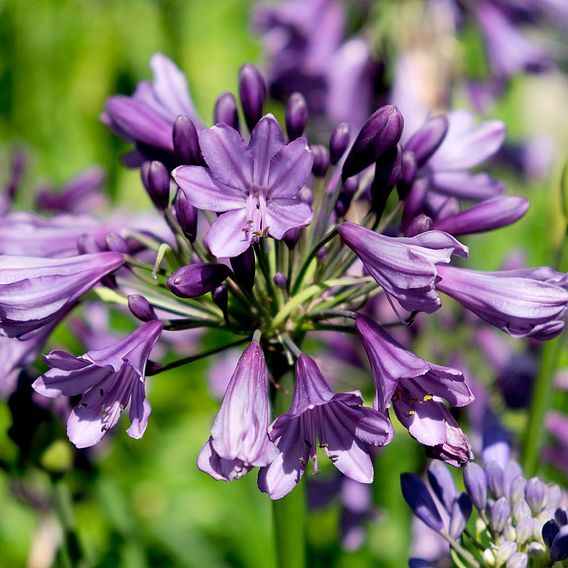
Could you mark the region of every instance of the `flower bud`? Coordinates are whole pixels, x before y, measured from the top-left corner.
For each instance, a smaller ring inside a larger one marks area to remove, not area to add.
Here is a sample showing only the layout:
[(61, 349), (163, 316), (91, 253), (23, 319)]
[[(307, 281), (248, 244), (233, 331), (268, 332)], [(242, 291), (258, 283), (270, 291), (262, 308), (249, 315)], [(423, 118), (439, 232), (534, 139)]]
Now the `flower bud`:
[(293, 228), (286, 233), (284, 237), (284, 241), (289, 250), (294, 249), (299, 240), (301, 233), (301, 229), (297, 228)]
[(125, 254), (129, 252), (128, 246), (125, 240), (119, 234), (115, 233), (110, 233), (106, 235), (105, 240), (109, 251), (119, 252)]
[(77, 240), (77, 249), (80, 254), (88, 254), (100, 252), (106, 250), (104, 247), (100, 246), (96, 240), (92, 235), (88, 234), (84, 234), (79, 236)]
[(185, 194), (182, 190), (178, 190), (175, 199), (174, 204), (176, 219), (184, 234), (190, 242), (194, 242), (197, 235), (198, 210), (190, 204)]
[(359, 133), (345, 161), (342, 172), (342, 178), (346, 179), (360, 172), (375, 162), (388, 150), (396, 146), (402, 133), (404, 125), (404, 119), (396, 106), (387, 105), (378, 109), (367, 121)]
[(375, 212), (380, 213), (383, 211), (389, 196), (392, 190), (400, 178), (402, 159), (402, 153), (400, 145), (387, 150), (376, 163), (375, 174), (371, 187), (371, 191), (372, 207)]
[(237, 104), (234, 95), (231, 93), (227, 92), (220, 95), (215, 103), (214, 112), (214, 124), (222, 123), (226, 124), (238, 131), (240, 127)]
[(293, 93), (288, 100), (285, 113), (285, 121), (287, 134), (290, 141), (294, 140), (303, 134), (308, 118), (308, 112), (306, 100), (301, 93)]
[(563, 526), (552, 542), (552, 545), (550, 549), (550, 557), (553, 562), (562, 561), (568, 558), (568, 526)]
[(435, 495), (447, 511), (451, 511), (454, 502), (458, 495), (453, 479), (447, 467), (441, 461), (433, 461), (429, 466), (427, 472), (428, 480)]
[(466, 526), (472, 511), (472, 503), (468, 496), (463, 492), (459, 497), (455, 499), (450, 509), (450, 514), (449, 533), (452, 538), (458, 539), (461, 535)]
[(319, 177), (324, 177), (329, 167), (329, 154), (327, 150), (324, 146), (320, 145), (312, 145), (311, 149), (314, 159), (312, 168), (312, 172), (314, 176)]
[(471, 500), (478, 511), (483, 511), (487, 503), (487, 481), (485, 473), (482, 467), (474, 463), (468, 463), (464, 468), (463, 473), (464, 483), (468, 494)]
[(428, 231), (432, 229), (433, 222), (431, 218), (423, 214), (421, 214), (414, 218), (405, 232), (405, 237), (412, 237), (417, 235)]
[(400, 177), (397, 184), (397, 191), (400, 199), (404, 201), (409, 194), (415, 179), (416, 178), (417, 168), (416, 158), (412, 152), (403, 151), (401, 162), (401, 168)]
[(329, 143), (330, 163), (335, 166), (338, 163), (350, 144), (350, 127), (345, 121), (335, 126), (331, 134)]
[(297, 196), (298, 199), (304, 203), (310, 206), (313, 202), (313, 193), (311, 189), (305, 186), (300, 189), (300, 190)]
[(557, 508), (555, 512), (554, 517), (558, 524), (561, 525), (568, 525), (568, 513), (567, 509)]
[(508, 560), (517, 550), (517, 546), (515, 542), (509, 541), (504, 541), (499, 543), (495, 561), (496, 566), (503, 566)]
[(257, 67), (251, 64), (244, 64), (239, 71), (239, 83), (238, 88), (243, 112), (248, 129), (251, 131), (261, 118), (264, 104), (267, 94), (265, 81)]
[(163, 210), (168, 206), (169, 202), (170, 178), (169, 173), (165, 166), (159, 161), (143, 162), (141, 169), (141, 178), (148, 194), (154, 204), (158, 209)]
[(255, 279), (255, 261), (253, 249), (250, 247), (239, 255), (230, 259), (231, 266), (234, 273), (234, 277), (239, 286), (246, 290), (250, 290), (253, 288)]
[(542, 536), (543, 540), (548, 548), (550, 549), (554, 540), (554, 539), (560, 530), (560, 528), (554, 519), (550, 519), (543, 525), (542, 530)]
[(317, 260), (320, 261), (324, 260), (328, 254), (329, 250), (327, 246), (323, 246), (317, 251), (316, 256)]
[(173, 147), (180, 164), (187, 165), (196, 165), (201, 164), (203, 160), (200, 149), (197, 130), (194, 124), (190, 118), (184, 115), (179, 115), (174, 122), (172, 135), (173, 141)]
[(555, 484), (548, 486), (547, 490), (546, 503), (546, 509), (556, 509), (561, 503), (563, 499), (563, 494), (562, 490), (559, 485)]
[(494, 461), (489, 461), (489, 463), (485, 466), (485, 470), (488, 486), (491, 491), (496, 499), (504, 496), (503, 471), (499, 465)]
[(285, 275), (281, 272), (277, 272), (274, 276), (273, 281), (274, 279), (274, 284), (279, 288), (284, 290), (287, 286), (287, 280)]
[(157, 317), (153, 307), (151, 305), (146, 298), (141, 295), (135, 294), (128, 296), (128, 306), (132, 314), (141, 321), (146, 322), (157, 319)]
[(401, 488), (404, 499), (415, 515), (430, 528), (439, 533), (443, 528), (443, 522), (435, 503), (430, 494), (425, 484), (420, 478), (413, 474), (404, 472), (401, 476)]
[(447, 116), (441, 115), (428, 119), (425, 124), (408, 140), (405, 146), (405, 150), (413, 153), (416, 160), (417, 168), (422, 167), (437, 150), (445, 138), (447, 133), (449, 124)]
[(513, 480), (510, 490), (510, 494), (509, 498), (511, 503), (513, 506), (522, 500), (524, 500), (524, 493), (526, 481), (521, 475)]
[(200, 296), (212, 290), (221, 284), (225, 279), (231, 275), (230, 269), (226, 266), (222, 264), (192, 264), (181, 268), (174, 272), (167, 280), (167, 286), (176, 296), (181, 297), (192, 298)]
[(503, 532), (511, 514), (511, 508), (509, 503), (505, 497), (502, 497), (487, 506), (487, 513), (490, 525), (494, 532), (499, 533)]
[(514, 521), (518, 523), (523, 519), (532, 517), (530, 508), (527, 503), (523, 499), (514, 505), (513, 510), (513, 517)]
[(520, 552), (516, 552), (511, 555), (507, 561), (506, 568), (527, 568), (528, 564), (528, 556), (524, 553)]
[(534, 519), (526, 517), (518, 522), (515, 527), (516, 533), (516, 540), (519, 545), (523, 545), (527, 542), (533, 538), (534, 530)]
[(222, 311), (225, 315), (228, 307), (228, 294), (227, 287), (224, 283), (212, 290), (212, 297), (213, 301)]
[(546, 500), (547, 486), (539, 478), (534, 477), (527, 481), (525, 488), (525, 499), (533, 514), (536, 515), (542, 511), (546, 504)]

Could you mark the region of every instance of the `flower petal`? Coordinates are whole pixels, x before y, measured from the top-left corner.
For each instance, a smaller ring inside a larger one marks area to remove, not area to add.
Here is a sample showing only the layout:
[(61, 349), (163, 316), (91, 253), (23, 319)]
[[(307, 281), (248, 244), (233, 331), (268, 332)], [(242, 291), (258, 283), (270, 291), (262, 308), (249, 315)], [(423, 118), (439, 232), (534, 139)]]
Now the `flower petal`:
[(311, 208), (306, 204), (296, 199), (273, 199), (268, 202), (266, 214), (266, 226), (270, 235), (277, 240), (281, 240), (290, 229), (304, 227), (311, 223), (313, 216)]
[(300, 137), (280, 149), (280, 151), (271, 159), (270, 166), (269, 185), (271, 198), (287, 198), (294, 197), (299, 191), (305, 183), (311, 171), (314, 158), (310, 150), (304, 137)]
[(249, 147), (252, 153), (254, 163), (253, 168), (253, 180), (255, 184), (265, 188), (268, 184), (271, 160), (279, 151), (284, 145), (285, 141), (280, 126), (273, 116), (269, 114), (263, 117), (254, 128), (252, 132)]
[(223, 214), (214, 222), (206, 236), (206, 244), (213, 255), (219, 258), (232, 258), (237, 256), (249, 248), (250, 244), (250, 239), (247, 232), (246, 215), (246, 209), (238, 209)]

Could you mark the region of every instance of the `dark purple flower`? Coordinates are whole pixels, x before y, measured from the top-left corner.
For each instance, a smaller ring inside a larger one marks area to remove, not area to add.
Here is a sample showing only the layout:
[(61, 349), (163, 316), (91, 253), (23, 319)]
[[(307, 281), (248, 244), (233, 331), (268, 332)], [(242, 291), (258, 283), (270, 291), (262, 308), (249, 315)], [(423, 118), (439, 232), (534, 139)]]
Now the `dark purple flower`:
[(33, 387), (38, 393), (51, 398), (82, 395), (81, 399), (70, 414), (67, 424), (68, 438), (79, 448), (89, 447), (98, 443), (107, 431), (114, 427), (124, 409), (129, 408), (130, 427), (127, 431), (130, 437), (138, 439), (143, 436), (151, 410), (145, 394), (145, 367), (152, 348), (159, 338), (163, 328), (162, 322), (156, 320), (144, 324), (131, 334), (109, 347), (99, 350), (92, 350), (79, 357), (75, 357), (63, 351), (55, 350), (45, 356), (45, 360), (51, 368), (33, 383)]
[(240, 478), (256, 466), (265, 466), (273, 460), (277, 453), (276, 449), (269, 439), (267, 432), (271, 412), (268, 396), (268, 371), (262, 349), (257, 341), (253, 341), (242, 354), (227, 387), (222, 403), (211, 429), (211, 435), (201, 450), (197, 462), (199, 468), (218, 480), (230, 481)]
[(203, 126), (194, 109), (188, 89), (186, 78), (170, 59), (161, 54), (155, 54), (149, 62), (154, 75), (152, 84), (146, 81), (139, 83), (133, 96), (112, 96), (107, 101), (105, 110), (100, 119), (106, 124), (119, 136), (127, 140), (164, 152), (173, 153), (173, 125), (179, 115), (185, 115), (192, 121), (197, 129), (201, 130)]
[(482, 272), (451, 267), (440, 266), (438, 272), (441, 279), (437, 285), (437, 289), (447, 294), (458, 301), (466, 308), (485, 320), (514, 337), (532, 337), (543, 340), (556, 336), (563, 330), (564, 323), (561, 319), (565, 312), (568, 304), (568, 293), (545, 276), (538, 272), (539, 269), (515, 271)]
[(169, 205), (170, 191), (170, 176), (168, 170), (161, 162), (155, 160), (153, 161), (147, 161), (143, 163), (140, 171), (143, 184), (150, 198), (157, 209), (162, 210), (166, 209)]
[(370, 454), (371, 448), (387, 444), (392, 435), (392, 425), (380, 412), (362, 406), (363, 400), (359, 392), (334, 393), (325, 380), (313, 359), (302, 354), (296, 363), (296, 384), (289, 412), (280, 416), (269, 426), (269, 436), (276, 444), (280, 453), (268, 467), (261, 469), (259, 476), (259, 488), (273, 499), (278, 499), (289, 493), (303, 476), (307, 463), (311, 460), (317, 472), (317, 439), (336, 468), (348, 477), (362, 483), (371, 483), (373, 478), (373, 466)]
[(0, 334), (10, 337), (21, 337), (31, 332), (38, 331), (62, 318), (82, 295), (92, 288), (104, 277), (121, 267), (124, 262), (124, 255), (114, 252), (102, 252), (59, 259), (52, 259), (16, 256), (0, 256)]
[(168, 288), (177, 296), (185, 298), (195, 298), (213, 290), (232, 274), (231, 270), (225, 265), (221, 264), (192, 264), (181, 268), (176, 271), (168, 278), (167, 283)]
[(384, 413), (391, 403), (399, 420), (420, 443), (427, 446), (430, 454), (456, 466), (472, 459), (472, 454), (469, 442), (441, 400), (446, 400), (453, 406), (464, 406), (473, 402), (473, 395), (464, 380), (463, 374), (457, 370), (430, 363), (408, 351), (391, 337), (377, 324), (365, 316), (359, 316), (356, 321), (358, 335), (370, 361), (376, 391), (375, 408)]
[(214, 120), (215, 124), (224, 123), (230, 126), (237, 131), (239, 130), (239, 119), (237, 103), (233, 94), (228, 92), (227, 92), (220, 95), (215, 103), (214, 112)]
[(286, 129), (289, 140), (293, 140), (303, 135), (308, 118), (307, 102), (301, 92), (292, 94), (287, 103), (285, 117)]
[(239, 133), (227, 125), (221, 123), (200, 133), (201, 148), (208, 168), (193, 166), (180, 166), (173, 171), (172, 175), (192, 205), (197, 208), (222, 213), (212, 225), (207, 235), (207, 245), (216, 257), (234, 257), (242, 253), (261, 238), (267, 235), (279, 240), (291, 229), (308, 225), (312, 217), (311, 208), (295, 198), (310, 173), (313, 158), (304, 138), (300, 137), (286, 145), (280, 127), (272, 115), (267, 115), (254, 127), (248, 148)]
[(442, 519), (435, 503), (425, 483), (418, 477), (411, 473), (403, 473), (400, 478), (403, 497), (415, 515), (430, 528), (438, 533), (444, 528)]
[(430, 231), (411, 237), (391, 237), (379, 234), (355, 224), (346, 222), (341, 224), (338, 229), (341, 238), (359, 257), (372, 277), (383, 287), (386, 293), (395, 297), (404, 308), (410, 311), (415, 310), (431, 313), (435, 311), (442, 305), (436, 291), (437, 273), (440, 263), (448, 263), (453, 255), (468, 256), (468, 249), (448, 234), (437, 231)]
[(248, 129), (252, 131), (261, 118), (263, 113), (263, 108), (267, 94), (265, 81), (259, 69), (254, 64), (244, 64), (239, 71), (239, 81), (238, 88), (243, 112)]
[(104, 194), (103, 187), (106, 176), (104, 170), (100, 168), (91, 168), (81, 173), (66, 184), (60, 189), (56, 191), (50, 188), (43, 188), (38, 191), (35, 200), (36, 207), (45, 211), (71, 213), (90, 213), (104, 205), (106, 200)]

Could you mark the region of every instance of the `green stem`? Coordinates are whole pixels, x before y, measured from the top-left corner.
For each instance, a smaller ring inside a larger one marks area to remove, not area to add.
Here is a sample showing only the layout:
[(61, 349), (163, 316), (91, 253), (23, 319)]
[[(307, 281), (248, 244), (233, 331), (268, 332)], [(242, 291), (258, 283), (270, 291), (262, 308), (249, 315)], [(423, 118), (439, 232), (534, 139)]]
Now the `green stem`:
[(84, 568), (88, 565), (83, 553), (81, 545), (77, 534), (71, 493), (65, 479), (61, 477), (53, 479), (53, 504), (62, 529), (62, 539), (61, 548), (59, 554), (62, 567), (67, 568)]
[[(544, 438), (545, 426), (545, 418), (552, 401), (554, 386), (554, 378), (559, 364), (561, 352), (565, 339), (565, 334), (563, 333), (554, 339), (549, 341), (542, 346), (540, 365), (535, 383), (529, 417), (526, 428), (525, 437), (523, 462), (525, 473), (529, 477), (535, 475), (538, 469), (541, 444)], [(568, 232), (566, 233), (559, 257), (558, 270), (562, 272), (568, 271)]]
[(180, 359), (154, 369), (150, 368), (146, 370), (146, 376), (153, 376), (178, 367), (192, 363), (198, 360), (239, 345), (250, 340), (250, 336), (249, 336), (225, 345), (208, 350), (198, 354)]

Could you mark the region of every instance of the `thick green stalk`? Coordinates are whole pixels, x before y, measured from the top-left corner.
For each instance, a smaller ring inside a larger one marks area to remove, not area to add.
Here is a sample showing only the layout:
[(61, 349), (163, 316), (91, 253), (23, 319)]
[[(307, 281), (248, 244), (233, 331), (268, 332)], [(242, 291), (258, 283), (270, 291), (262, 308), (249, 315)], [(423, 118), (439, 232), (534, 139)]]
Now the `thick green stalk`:
[[(546, 414), (551, 405), (554, 386), (554, 378), (559, 365), (560, 355), (566, 339), (566, 334), (562, 333), (561, 335), (543, 345), (541, 355), (540, 365), (535, 384), (529, 417), (525, 433), (524, 456), (524, 464), (525, 474), (530, 477), (536, 473), (538, 468), (540, 449), (544, 438)], [(558, 271), (563, 272), (568, 272), (568, 231), (560, 253)]]
[[(305, 543), (306, 529), (306, 512), (307, 506), (305, 484), (303, 480), (285, 498), (273, 501), (273, 518), (277, 564), (278, 568), (304, 568), (306, 564), (306, 547)], [(274, 408), (277, 415), (287, 412), (293, 388), (293, 372), (288, 372), (279, 379), (280, 388), (275, 393)]]

